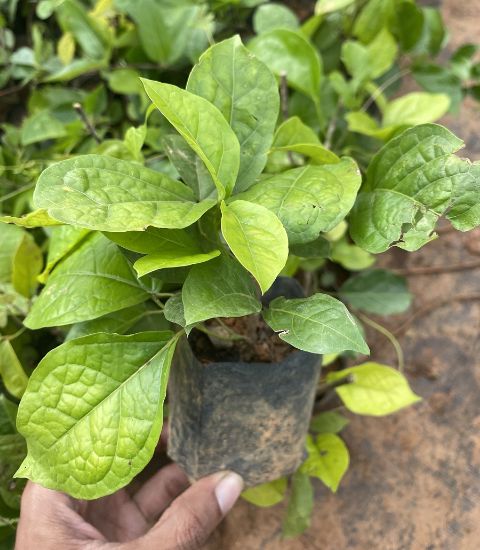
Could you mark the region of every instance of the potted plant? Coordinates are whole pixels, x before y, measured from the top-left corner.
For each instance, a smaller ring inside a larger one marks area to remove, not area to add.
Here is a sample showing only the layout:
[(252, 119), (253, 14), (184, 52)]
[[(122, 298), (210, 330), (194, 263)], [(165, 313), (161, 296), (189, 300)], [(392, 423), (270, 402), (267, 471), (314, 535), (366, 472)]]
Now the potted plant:
[[(327, 260), (353, 272), (372, 266), (375, 255), (394, 245), (413, 252), (435, 237), (435, 224), (442, 215), (462, 232), (478, 225), (478, 166), (455, 155), (463, 142), (435, 122), (453, 103), (429, 77), (433, 70), (424, 57), (441, 49), (435, 12), (403, 1), (372, 30), (368, 23), (377, 2), (369, 1), (357, 11), (353, 2), (318, 2), (316, 14), (302, 24), (285, 8), (270, 4), (257, 8), (252, 25), (257, 35), (244, 46), (237, 35), (209, 47), (194, 66), (184, 88), (150, 79), (140, 81), (122, 68), (102, 75), (116, 94), (127, 88), (136, 94), (124, 112), (139, 116), (150, 102), (145, 123), (128, 129), (122, 139), (109, 127), (99, 136), (91, 121), (101, 94), (91, 90), (86, 101), (91, 111), (79, 111), (90, 135), (83, 144), (73, 123), (66, 137), (52, 113), (45, 139), (65, 139), (50, 154), (68, 158), (55, 163), (40, 161), (49, 165), (39, 176), (33, 199), (35, 209), (19, 219), (17, 207), (3, 216), (0, 228), (7, 250), (8, 270), (0, 274), (0, 283), (5, 284), (9, 318), (25, 316), (26, 335), (46, 335), (52, 342), (36, 346), (48, 351), (27, 382), (12, 346), (17, 329), (0, 342), (0, 358), (9, 358), (8, 391), (20, 399), (17, 427), (28, 443), (28, 455), (16, 474), (82, 498), (98, 498), (127, 484), (150, 460), (162, 429), (166, 391), (169, 387), (170, 454), (193, 479), (225, 467), (240, 472), (248, 484), (244, 497), (260, 505), (274, 504), (284, 498), (290, 473), (292, 492), (285, 532), (293, 535), (309, 524), (301, 508), (313, 500), (309, 477), (318, 477), (334, 492), (348, 466), (348, 451), (337, 434), (347, 421), (335, 412), (324, 412), (310, 420), (315, 397), (333, 389), (350, 412), (373, 415), (388, 414), (418, 401), (400, 370), (357, 358), (368, 353), (360, 321), (375, 325), (361, 313), (394, 314), (407, 308), (411, 300), (403, 279), (382, 270), (368, 270), (334, 287), (323, 270)], [(389, 101), (385, 94), (404, 74), (395, 66), (400, 50), (412, 54), (414, 75), (427, 90)], [(456, 75), (460, 92), (465, 74), (475, 75), (471, 50), (458, 52), (446, 71)], [(139, 25), (141, 44), (150, 57), (155, 54), (146, 40), (148, 24), (136, 3), (122, 2), (122, 8)], [(41, 275), (41, 251), (25, 228), (43, 228), (49, 239), (47, 263)], [(68, 21), (80, 8), (70, 0), (57, 9), (64, 31), (83, 43)], [(29, 116), (22, 129), (25, 148), (35, 143), (39, 112)], [(320, 376), (320, 369), (340, 354), (349, 356), (349, 366)], [(111, 40), (99, 26), (85, 13), (101, 44)], [(143, 166), (142, 146), (163, 157)], [(408, 34), (403, 23), (413, 17), (425, 23)], [(174, 65), (179, 58), (175, 49), (161, 62)], [(7, 143), (17, 143), (15, 129), (7, 128)], [(30, 104), (50, 102), (47, 92)], [(37, 297), (38, 280), (45, 285)], [(117, 139), (103, 139), (111, 131)]]

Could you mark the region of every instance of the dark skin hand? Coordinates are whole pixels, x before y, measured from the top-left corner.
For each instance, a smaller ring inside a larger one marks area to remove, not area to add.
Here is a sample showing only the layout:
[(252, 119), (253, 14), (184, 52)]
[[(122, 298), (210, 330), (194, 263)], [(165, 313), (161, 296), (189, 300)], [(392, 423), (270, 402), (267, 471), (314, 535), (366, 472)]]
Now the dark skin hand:
[(93, 501), (80, 501), (62, 493), (44, 488), (29, 481), (22, 497), (20, 522), (17, 531), (16, 550), (193, 550), (201, 547), (234, 504), (243, 489), (243, 482), (240, 476), (231, 472), (220, 472), (204, 478), (191, 485), (182, 470), (176, 464), (170, 464), (160, 470), (137, 490), (123, 489), (112, 495)]

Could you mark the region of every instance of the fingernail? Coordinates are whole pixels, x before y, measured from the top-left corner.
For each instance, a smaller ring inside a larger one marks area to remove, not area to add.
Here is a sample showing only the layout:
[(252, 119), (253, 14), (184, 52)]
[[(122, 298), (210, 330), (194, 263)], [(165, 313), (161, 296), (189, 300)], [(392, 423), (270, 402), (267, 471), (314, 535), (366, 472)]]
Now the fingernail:
[(234, 472), (227, 472), (219, 481), (215, 488), (215, 495), (220, 509), (224, 515), (229, 512), (237, 500), (243, 490), (244, 484), (242, 477)]

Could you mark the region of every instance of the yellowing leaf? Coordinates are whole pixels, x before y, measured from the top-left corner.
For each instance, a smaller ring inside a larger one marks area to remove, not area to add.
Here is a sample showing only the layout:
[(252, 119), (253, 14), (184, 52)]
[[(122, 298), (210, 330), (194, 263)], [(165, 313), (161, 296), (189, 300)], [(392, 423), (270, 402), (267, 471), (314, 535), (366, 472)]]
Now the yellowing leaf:
[(307, 459), (301, 467), (302, 473), (319, 478), (334, 494), (337, 490), (340, 482), (348, 468), (349, 464), (349, 454), (346, 446), (340, 437), (332, 433), (324, 433), (319, 435), (314, 439), (308, 435), (306, 444), (309, 455)]
[(57, 54), (63, 65), (68, 65), (73, 60), (75, 52), (75, 40), (71, 32), (65, 32), (61, 37), (57, 45)]
[(9, 340), (0, 340), (0, 374), (4, 384), (11, 395), (20, 399), (24, 392), (27, 385), (28, 379), (16, 354)]
[(287, 478), (280, 478), (280, 479), (270, 482), (245, 490), (242, 494), (242, 498), (259, 507), (271, 507), (281, 502), (285, 497), (287, 486)]

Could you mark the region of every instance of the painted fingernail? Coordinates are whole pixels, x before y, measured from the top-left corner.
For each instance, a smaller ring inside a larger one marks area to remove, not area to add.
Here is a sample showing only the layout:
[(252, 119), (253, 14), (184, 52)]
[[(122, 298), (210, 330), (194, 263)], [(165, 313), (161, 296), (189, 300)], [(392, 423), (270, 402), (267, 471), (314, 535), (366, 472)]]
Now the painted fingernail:
[(234, 472), (227, 472), (219, 481), (215, 488), (215, 495), (220, 509), (224, 515), (229, 512), (237, 500), (243, 490), (244, 484), (242, 477)]

